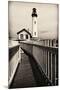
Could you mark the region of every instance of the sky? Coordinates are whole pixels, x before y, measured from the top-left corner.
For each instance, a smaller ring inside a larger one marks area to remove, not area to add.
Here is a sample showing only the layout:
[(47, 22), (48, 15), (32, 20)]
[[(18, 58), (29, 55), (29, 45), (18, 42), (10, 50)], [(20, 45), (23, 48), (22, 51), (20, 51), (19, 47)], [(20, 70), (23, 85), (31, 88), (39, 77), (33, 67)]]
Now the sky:
[(56, 4), (49, 4), (35, 3), (30, 3), (15, 1), (9, 1), (9, 5), (8, 3), (9, 7), (8, 12), (8, 26), (9, 24), (8, 29), (11, 37), (13, 37), (17, 38), (17, 32), (23, 29), (23, 28), (27, 28), (25, 29), (29, 30), (30, 33), (32, 33), (32, 15), (31, 17), (32, 12), (32, 8), (36, 8), (37, 10), (38, 17), (37, 18), (37, 28), (38, 36), (39, 38), (48, 39), (52, 39), (57, 38), (58, 24), (58, 8)]

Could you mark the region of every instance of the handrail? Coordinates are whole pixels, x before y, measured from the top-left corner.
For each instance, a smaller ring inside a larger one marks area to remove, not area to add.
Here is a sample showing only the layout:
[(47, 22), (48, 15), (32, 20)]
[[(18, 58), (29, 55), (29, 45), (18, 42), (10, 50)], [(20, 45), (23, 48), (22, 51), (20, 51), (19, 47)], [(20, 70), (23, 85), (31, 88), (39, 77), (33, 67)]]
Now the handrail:
[(19, 46), (19, 44), (11, 46), (8, 46), (9, 50), (11, 49)]
[(36, 46), (46, 50), (52, 52), (53, 50), (54, 53), (58, 52), (58, 47), (46, 46), (40, 44), (40, 43), (36, 41), (32, 42), (34, 41), (20, 41), (20, 43), (24, 44), (22, 43), (29, 45)]
[(46, 80), (45, 85), (47, 82), (47, 85), (49, 85), (53, 86), (53, 82), (52, 84), (51, 80), (49, 80), (47, 76), (43, 71), (41, 67), (36, 61), (36, 60), (33, 55), (25, 50), (26, 49), (20, 48), (29, 56), (31, 56), (29, 57), (33, 59), (32, 60), (30, 58), (30, 61), (34, 60), (32, 61), (36, 64), (34, 65), (37, 65), (39, 71), (42, 75), (45, 80)]
[(40, 42), (36, 41), (20, 41), (20, 43), (28, 44), (29, 45), (33, 45), (41, 47), (47, 47), (48, 48), (49, 47), (53, 49), (54, 48), (59, 48), (57, 47), (56, 47), (52, 46), (54, 47), (50, 46), (46, 46), (41, 44)]
[(13, 79), (16, 72), (18, 66), (20, 62), (20, 57), (21, 59), (19, 50), (20, 44), (18, 42), (14, 41), (10, 41), (10, 43), (8, 47), (9, 51), (9, 78), (8, 76), (9, 80), (9, 87), (11, 84)]
[(18, 41), (10, 40), (9, 39), (9, 43), (8, 48), (11, 49), (15, 47), (19, 46), (19, 45)]
[(52, 46), (45, 46), (40, 43), (41, 42), (33, 41), (20, 41), (20, 47), (22, 48), (33, 55), (36, 61), (41, 67), (43, 71), (47, 76), (49, 79), (49, 81), (50, 79), (53, 84), (54, 85), (58, 85), (58, 47)]

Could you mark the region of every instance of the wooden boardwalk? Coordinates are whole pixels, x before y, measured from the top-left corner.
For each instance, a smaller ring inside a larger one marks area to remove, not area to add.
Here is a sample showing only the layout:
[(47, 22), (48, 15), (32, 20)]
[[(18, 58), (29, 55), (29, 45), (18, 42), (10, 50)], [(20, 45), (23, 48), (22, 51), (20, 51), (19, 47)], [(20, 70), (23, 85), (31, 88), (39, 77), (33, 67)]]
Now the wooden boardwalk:
[[(10, 87), (11, 88), (18, 88), (31, 87), (44, 86), (49, 86), (48, 82), (47, 81), (43, 76), (39, 70), (37, 65), (36, 67), (36, 63), (34, 64), (32, 63), (34, 63), (32, 59), (33, 58), (28, 57), (24, 52), (22, 55), (21, 53), (22, 60), (21, 58), (21, 63), (19, 65), (16, 73), (13, 81)], [(30, 62), (30, 60), (31, 60), (31, 61)]]

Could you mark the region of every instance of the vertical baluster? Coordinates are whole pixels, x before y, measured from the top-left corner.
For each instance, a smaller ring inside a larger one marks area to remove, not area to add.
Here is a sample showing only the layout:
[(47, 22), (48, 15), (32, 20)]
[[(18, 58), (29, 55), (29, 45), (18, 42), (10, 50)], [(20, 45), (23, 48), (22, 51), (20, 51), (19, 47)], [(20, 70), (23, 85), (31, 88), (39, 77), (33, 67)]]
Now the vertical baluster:
[(46, 52), (47, 51), (43, 50), (43, 69), (46, 74)]
[(58, 52), (56, 55), (56, 85), (58, 85)]
[[(44, 71), (46, 74), (46, 50), (43, 51), (44, 57)], [(44, 42), (44, 47), (46, 45), (45, 41), (46, 43), (46, 40), (42, 41)]]
[(51, 52), (49, 52), (49, 78), (51, 81)]
[(53, 40), (53, 46), (56, 47), (56, 40)]
[(46, 46), (48, 46), (48, 41), (46, 39)]
[[(47, 61), (47, 55), (48, 57), (47, 52), (45, 49), (45, 58), (46, 70), (46, 76), (48, 71), (47, 70), (48, 66)], [(45, 40), (45, 46), (47, 46), (47, 40)]]
[(43, 51), (43, 70), (44, 68), (44, 49)]
[(51, 75), (52, 82), (54, 85), (58, 85), (58, 54), (52, 54), (52, 77)]
[(57, 80), (56, 76), (56, 72), (57, 74), (56, 69), (56, 54), (55, 56), (55, 86), (56, 84), (56, 78)]
[(49, 77), (49, 51), (48, 53), (48, 79)]
[(47, 51), (45, 51), (45, 55), (46, 63), (46, 76), (47, 74), (47, 67), (48, 69), (47, 60)]
[[(49, 77), (49, 50), (48, 53), (48, 60), (47, 58), (48, 62), (47, 60), (48, 66), (48, 79)], [(48, 41), (48, 47), (49, 45), (49, 39)]]
[(46, 74), (46, 51), (44, 49), (44, 66), (45, 70), (44, 70)]
[(45, 47), (46, 45), (46, 39), (45, 41)]
[(45, 56), (45, 49), (44, 51), (44, 71), (46, 74), (46, 67)]
[[(52, 54), (51, 52), (49, 56), (51, 57), (49, 57), (50, 61), (50, 79), (52, 82)], [(49, 45), (50, 46), (52, 47), (53, 45), (52, 44), (52, 40), (50, 40)]]
[[(48, 75), (48, 53), (46, 49), (45, 52), (45, 56), (46, 68), (46, 75)], [(45, 40), (45, 46), (47, 46), (48, 42), (47, 44), (47, 40)]]
[(52, 52), (51, 54), (51, 83), (52, 81)]
[(52, 48), (52, 40), (50, 40), (50, 45)]
[(43, 52), (43, 57), (45, 58), (43, 58), (44, 70), (44, 71), (47, 76), (47, 51), (45, 49)]
[(47, 68), (46, 73), (48, 77), (48, 51), (45, 53), (47, 53), (47, 57), (46, 62), (47, 63), (46, 68), (46, 70)]
[(55, 54), (52, 54), (52, 82), (54, 86), (55, 84)]

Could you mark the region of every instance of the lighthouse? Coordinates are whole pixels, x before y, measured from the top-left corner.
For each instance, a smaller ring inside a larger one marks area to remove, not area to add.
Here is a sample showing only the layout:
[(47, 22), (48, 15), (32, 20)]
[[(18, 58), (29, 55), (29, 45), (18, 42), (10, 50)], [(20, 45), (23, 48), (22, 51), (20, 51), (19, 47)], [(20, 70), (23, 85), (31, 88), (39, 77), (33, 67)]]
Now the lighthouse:
[(32, 36), (33, 38), (37, 38), (38, 37), (37, 24), (37, 15), (36, 8), (31, 9), (33, 10), (32, 13)]

